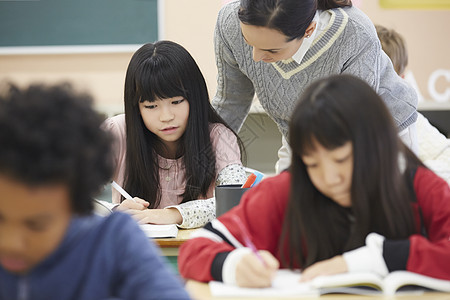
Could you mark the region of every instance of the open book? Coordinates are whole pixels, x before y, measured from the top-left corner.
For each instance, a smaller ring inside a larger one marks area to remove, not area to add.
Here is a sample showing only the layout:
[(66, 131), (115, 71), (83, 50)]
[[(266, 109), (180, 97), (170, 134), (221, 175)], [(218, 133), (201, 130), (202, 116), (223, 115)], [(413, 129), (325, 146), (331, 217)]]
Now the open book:
[[(139, 227), (145, 232), (148, 237), (153, 238), (173, 238), (177, 237), (178, 231), (178, 227), (174, 224), (163, 225), (149, 224), (144, 224)], [(115, 207), (112, 203), (100, 200), (94, 199), (94, 212), (99, 215), (104, 216), (108, 215), (112, 213), (112, 207)]]
[(253, 288), (243, 288), (228, 285), (214, 281), (209, 283), (211, 294), (216, 297), (256, 297), (260, 298), (275, 297), (308, 297), (334, 293), (356, 294), (367, 295), (393, 295), (397, 293), (406, 294), (419, 294), (426, 290), (431, 290), (445, 292), (450, 292), (450, 281), (437, 279), (422, 275), (406, 271), (396, 271), (389, 274), (383, 278), (373, 273), (347, 273), (328, 276), (320, 276), (309, 282), (300, 283), (301, 273), (288, 270), (279, 270), (276, 275), (272, 283), (272, 287), (255, 289)]

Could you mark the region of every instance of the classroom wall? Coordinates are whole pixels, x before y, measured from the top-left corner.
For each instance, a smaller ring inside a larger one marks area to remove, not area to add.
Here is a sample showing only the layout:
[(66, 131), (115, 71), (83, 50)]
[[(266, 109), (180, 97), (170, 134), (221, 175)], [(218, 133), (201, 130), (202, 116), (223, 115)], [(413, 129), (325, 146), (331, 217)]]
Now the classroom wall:
[[(404, 36), (409, 48), (409, 68), (424, 99), (419, 105), (422, 109), (450, 110), (450, 60), (447, 56), (450, 52), (450, 43), (447, 30), (450, 26), (450, 10), (429, 10), (381, 9), (378, 0), (353, 0), (354, 4), (364, 11), (374, 22), (393, 28)], [(109, 115), (123, 112), (123, 87), (126, 68), (135, 49), (113, 53), (45, 54), (14, 54), (2, 55), (0, 50), (0, 81), (7, 79), (23, 84), (35, 81), (40, 81), (52, 83), (67, 80), (75, 83), (77, 87), (90, 91), (95, 98), (98, 109)], [(218, 11), (226, 0), (159, 0), (161, 17), (159, 31), (162, 39), (168, 39), (178, 42), (188, 49), (196, 60), (205, 76), (211, 97), (215, 93), (216, 83), (216, 70), (214, 58), (213, 39), (214, 27)], [(280, 145), (280, 137), (273, 122), (269, 118), (256, 115), (247, 121), (246, 127), (252, 136), (243, 138), (252, 141), (249, 147), (249, 166), (271, 172), (276, 159), (276, 151)]]
[(100, 110), (105, 111), (105, 113), (110, 114), (116, 111), (122, 111), (123, 87), (125, 75), (125, 71), (132, 53), (101, 53), (97, 54), (68, 54), (50, 55), (46, 54), (38, 55), (0, 55), (0, 81), (6, 80), (15, 82), (22, 85), (32, 82), (38, 82), (53, 83), (65, 81), (69, 81), (75, 83), (76, 87), (88, 91), (94, 96), (96, 103)]
[(448, 38), (448, 28), (450, 28), (450, 10), (428, 10), (406, 9), (381, 9), (377, 1), (373, 0), (359, 0), (359, 6), (371, 19), (374, 23), (383, 25), (389, 28), (393, 28), (403, 36), (407, 44), (409, 55), (409, 70), (413, 75), (416, 80), (420, 91), (425, 101), (420, 106), (430, 108), (436, 107), (431, 102), (450, 110), (450, 61), (449, 57), (450, 49), (450, 41)]
[[(76, 53), (54, 54), (2, 54), (0, 47), (0, 81), (10, 80), (23, 85), (37, 81), (51, 83), (63, 81), (71, 81), (78, 87), (90, 91), (94, 97), (98, 108), (109, 115), (123, 111), (123, 90), (126, 68), (136, 47), (130, 51), (121, 51), (117, 53)], [(215, 85), (215, 65), (212, 40), (216, 15), (222, 4), (220, 0), (160, 0), (161, 24), (162, 39), (167, 39), (175, 41), (186, 47), (195, 58), (206, 78), (210, 93), (214, 93)]]
[[(410, 69), (424, 98), (429, 101), (437, 102), (446, 108), (450, 108), (450, 60), (447, 55), (450, 51), (450, 44), (447, 31), (450, 25), (450, 10), (396, 10), (380, 9), (377, 0), (354, 0), (355, 5), (361, 8), (373, 21), (395, 29), (403, 35), (407, 42), (410, 54)], [(121, 107), (123, 91), (123, 84), (125, 71), (132, 52), (117, 53), (16, 55), (0, 55), (0, 80), (8, 79), (25, 84), (32, 81), (54, 82), (64, 80), (71, 80), (81, 87), (90, 90), (94, 95), (100, 108), (115, 107)], [(214, 95), (216, 71), (213, 48), (213, 32), (217, 13), (225, 0), (161, 0), (162, 8), (162, 25), (163, 38), (179, 42), (189, 50), (197, 61), (205, 75), (209, 88), (210, 93)]]

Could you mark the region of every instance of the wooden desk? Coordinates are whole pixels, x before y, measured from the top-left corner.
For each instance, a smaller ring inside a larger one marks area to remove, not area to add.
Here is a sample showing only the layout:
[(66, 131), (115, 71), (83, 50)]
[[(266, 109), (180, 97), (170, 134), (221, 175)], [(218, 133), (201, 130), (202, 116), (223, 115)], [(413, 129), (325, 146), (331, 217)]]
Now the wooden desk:
[[(424, 293), (423, 295), (419, 295), (413, 296), (414, 295), (402, 296), (370, 296), (352, 295), (344, 294), (324, 295), (319, 297), (302, 297), (297, 299), (308, 300), (316, 299), (337, 300), (343, 300), (347, 299), (354, 300), (360, 299), (373, 300), (386, 300), (390, 299), (407, 300), (450, 300), (450, 293)], [(197, 282), (199, 281), (188, 280), (185, 287), (193, 299), (198, 300), (243, 300), (256, 299), (254, 298), (244, 298), (212, 297), (207, 283)], [(298, 298), (264, 298), (264, 300), (277, 300), (296, 299)]]
[(158, 244), (162, 251), (165, 256), (178, 256), (179, 247), (186, 241), (190, 238), (190, 235), (197, 230), (197, 228), (195, 229), (179, 229), (178, 234), (176, 238), (172, 238), (154, 239), (154, 241)]

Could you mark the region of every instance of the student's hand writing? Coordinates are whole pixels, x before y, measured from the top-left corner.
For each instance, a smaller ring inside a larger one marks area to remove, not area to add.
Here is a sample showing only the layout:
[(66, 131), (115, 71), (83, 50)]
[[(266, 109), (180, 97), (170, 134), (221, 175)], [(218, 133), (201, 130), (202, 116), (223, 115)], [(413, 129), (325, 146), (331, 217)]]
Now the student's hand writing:
[(237, 265), (236, 270), (236, 281), (239, 286), (244, 287), (258, 288), (271, 286), (272, 279), (276, 271), (279, 267), (279, 264), (275, 257), (269, 252), (264, 250), (260, 250), (262, 251), (258, 251), (265, 263), (265, 266), (254, 253), (249, 253), (243, 256)]
[(347, 264), (341, 254), (330, 259), (325, 260), (315, 263), (306, 269), (302, 271), (301, 281), (307, 281), (311, 280), (316, 277), (322, 275), (331, 275), (335, 274), (348, 272)]
[(156, 209), (134, 210), (130, 210), (126, 212), (131, 214), (134, 219), (140, 224), (145, 224), (149, 223), (154, 224), (182, 224), (182, 217), (179, 211), (175, 208), (168, 208), (166, 209)]
[(136, 197), (134, 197), (133, 200), (126, 199), (114, 210), (118, 211), (127, 212), (130, 210), (142, 210), (147, 209), (147, 208), (149, 205), (150, 204), (146, 201), (140, 198)]

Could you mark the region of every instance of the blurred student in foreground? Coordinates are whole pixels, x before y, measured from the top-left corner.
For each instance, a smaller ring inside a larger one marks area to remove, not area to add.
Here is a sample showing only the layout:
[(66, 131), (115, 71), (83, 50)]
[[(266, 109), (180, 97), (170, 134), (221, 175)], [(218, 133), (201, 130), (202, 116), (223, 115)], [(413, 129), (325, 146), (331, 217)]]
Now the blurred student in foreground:
[(22, 90), (14, 85), (9, 85), (0, 96), (0, 300), (21, 299), (45, 300), (52, 299), (64, 300), (69, 299), (190, 299), (179, 280), (168, 270), (155, 247), (129, 216), (121, 213), (115, 213), (105, 218), (93, 214), (93, 198), (112, 176), (111, 139), (100, 127), (102, 119), (91, 107), (91, 98), (87, 95), (74, 92), (69, 85), (45, 86), (36, 84)]
[[(371, 272), (384, 276), (395, 270), (405, 270), (450, 281), (450, 189), (444, 180), (425, 167), (412, 151), (401, 142), (391, 115), (380, 97), (366, 82), (350, 75), (336, 75), (318, 80), (307, 88), (299, 100), (290, 122), (289, 139), (292, 150), (292, 163), (289, 170), (265, 180), (244, 194), (239, 205), (210, 223), (192, 239), (181, 245), (178, 262), (182, 276), (202, 281), (216, 280), (248, 287), (269, 287), (274, 272), (279, 268), (302, 268), (302, 280), (306, 281), (321, 275), (363, 271)], [(248, 248), (242, 246), (245, 242), (241, 226), (245, 226), (264, 263)], [(240, 217), (243, 225), (236, 224), (235, 217)]]
[[(417, 155), (427, 166), (443, 178), (450, 184), (450, 140), (431, 124), (425, 116), (418, 112), (418, 117), (416, 123), (418, 146), (418, 150)], [(401, 35), (393, 29), (389, 29), (380, 25), (375, 25), (377, 33), (384, 51), (390, 58), (395, 70), (400, 77), (405, 78), (405, 73), (408, 63), (408, 53), (405, 41)]]

